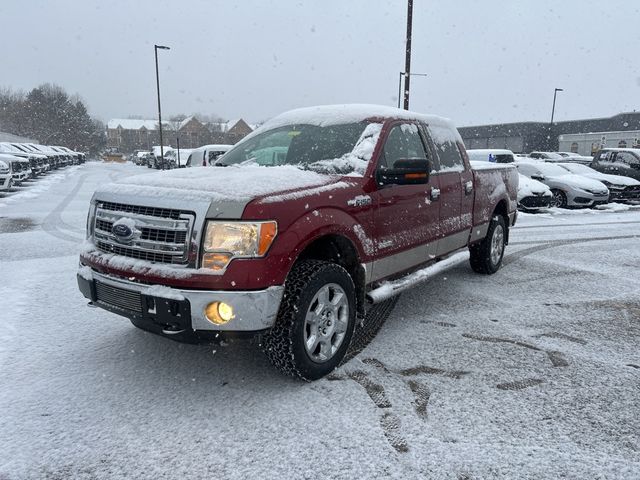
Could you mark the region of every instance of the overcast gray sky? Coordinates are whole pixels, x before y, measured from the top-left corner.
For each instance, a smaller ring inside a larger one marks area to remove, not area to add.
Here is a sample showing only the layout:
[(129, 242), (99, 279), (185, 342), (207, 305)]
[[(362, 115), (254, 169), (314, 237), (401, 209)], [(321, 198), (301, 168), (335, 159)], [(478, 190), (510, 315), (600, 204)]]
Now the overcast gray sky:
[[(407, 0), (246, 0), (242, 1), (154, 0), (126, 1), (106, 0), (1, 0), (0, 11), (3, 44), (0, 86), (27, 90), (43, 82), (56, 83), (85, 99), (92, 113), (103, 120), (137, 114), (152, 118), (157, 114), (153, 43), (169, 45), (172, 50), (160, 52), (161, 89), (164, 115), (199, 112), (258, 122), (290, 108), (329, 103), (371, 103), (397, 105), (398, 75), (403, 68)], [(603, 116), (640, 109), (640, 0), (530, 0), (524, 1), (414, 0), (412, 72), (427, 73), (429, 77), (412, 77), (411, 109), (451, 117), (459, 126), (524, 120), (549, 121), (554, 87), (564, 88), (557, 98), (556, 120)]]

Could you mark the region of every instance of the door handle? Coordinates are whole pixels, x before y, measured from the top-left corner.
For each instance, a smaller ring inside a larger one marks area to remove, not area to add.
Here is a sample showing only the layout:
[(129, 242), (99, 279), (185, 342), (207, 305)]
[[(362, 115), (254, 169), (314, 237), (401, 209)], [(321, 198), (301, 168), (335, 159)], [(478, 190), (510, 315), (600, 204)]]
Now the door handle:
[(469, 195), (473, 190), (473, 182), (471, 181), (467, 181), (464, 185), (464, 190), (466, 195)]
[(431, 199), (434, 200), (438, 200), (440, 196), (440, 189), (436, 188), (432, 188), (430, 194)]

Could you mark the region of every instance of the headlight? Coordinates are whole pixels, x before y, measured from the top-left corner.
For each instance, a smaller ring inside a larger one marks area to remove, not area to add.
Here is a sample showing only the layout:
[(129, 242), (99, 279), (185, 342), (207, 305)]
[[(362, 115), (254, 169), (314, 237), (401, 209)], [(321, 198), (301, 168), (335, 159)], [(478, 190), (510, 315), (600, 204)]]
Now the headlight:
[(258, 222), (233, 222), (207, 221), (203, 245), (202, 267), (220, 271), (225, 269), (231, 260), (235, 258), (255, 258), (264, 256), (269, 249), (277, 233), (277, 225), (276, 221)]
[(620, 191), (624, 190), (626, 187), (622, 185), (621, 185), (610, 184), (606, 186), (610, 189), (608, 190)]

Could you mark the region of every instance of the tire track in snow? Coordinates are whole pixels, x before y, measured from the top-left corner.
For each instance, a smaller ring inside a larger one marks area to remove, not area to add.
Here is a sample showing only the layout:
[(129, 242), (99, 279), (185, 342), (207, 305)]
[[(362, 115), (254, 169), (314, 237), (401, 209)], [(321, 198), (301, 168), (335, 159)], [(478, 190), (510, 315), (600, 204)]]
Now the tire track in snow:
[(496, 385), (497, 388), (501, 390), (520, 390), (541, 384), (545, 382), (541, 379), (531, 378), (530, 379), (516, 380), (517, 381), (507, 382)]
[(42, 224), (42, 229), (47, 233), (59, 239), (74, 243), (80, 243), (83, 241), (83, 237), (78, 237), (70, 235), (61, 229), (59, 225), (64, 225), (68, 230), (81, 232), (77, 227), (66, 224), (62, 219), (61, 214), (75, 197), (86, 180), (90, 173), (86, 173), (78, 178), (76, 184), (60, 203), (46, 216)]

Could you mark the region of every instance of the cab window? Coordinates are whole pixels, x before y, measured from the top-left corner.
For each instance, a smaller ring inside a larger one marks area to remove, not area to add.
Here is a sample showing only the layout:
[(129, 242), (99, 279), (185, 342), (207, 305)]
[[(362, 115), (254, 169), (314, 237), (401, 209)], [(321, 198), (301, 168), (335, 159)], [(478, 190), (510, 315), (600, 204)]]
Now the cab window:
[(403, 124), (392, 127), (389, 133), (384, 146), (379, 162), (378, 168), (387, 169), (393, 168), (396, 161), (405, 159), (428, 159), (426, 151), (417, 126), (414, 124)]
[(435, 150), (439, 159), (440, 171), (460, 171), (464, 170), (464, 162), (459, 149), (455, 133), (450, 129), (443, 126), (436, 126), (430, 125), (427, 127), (435, 146)]

